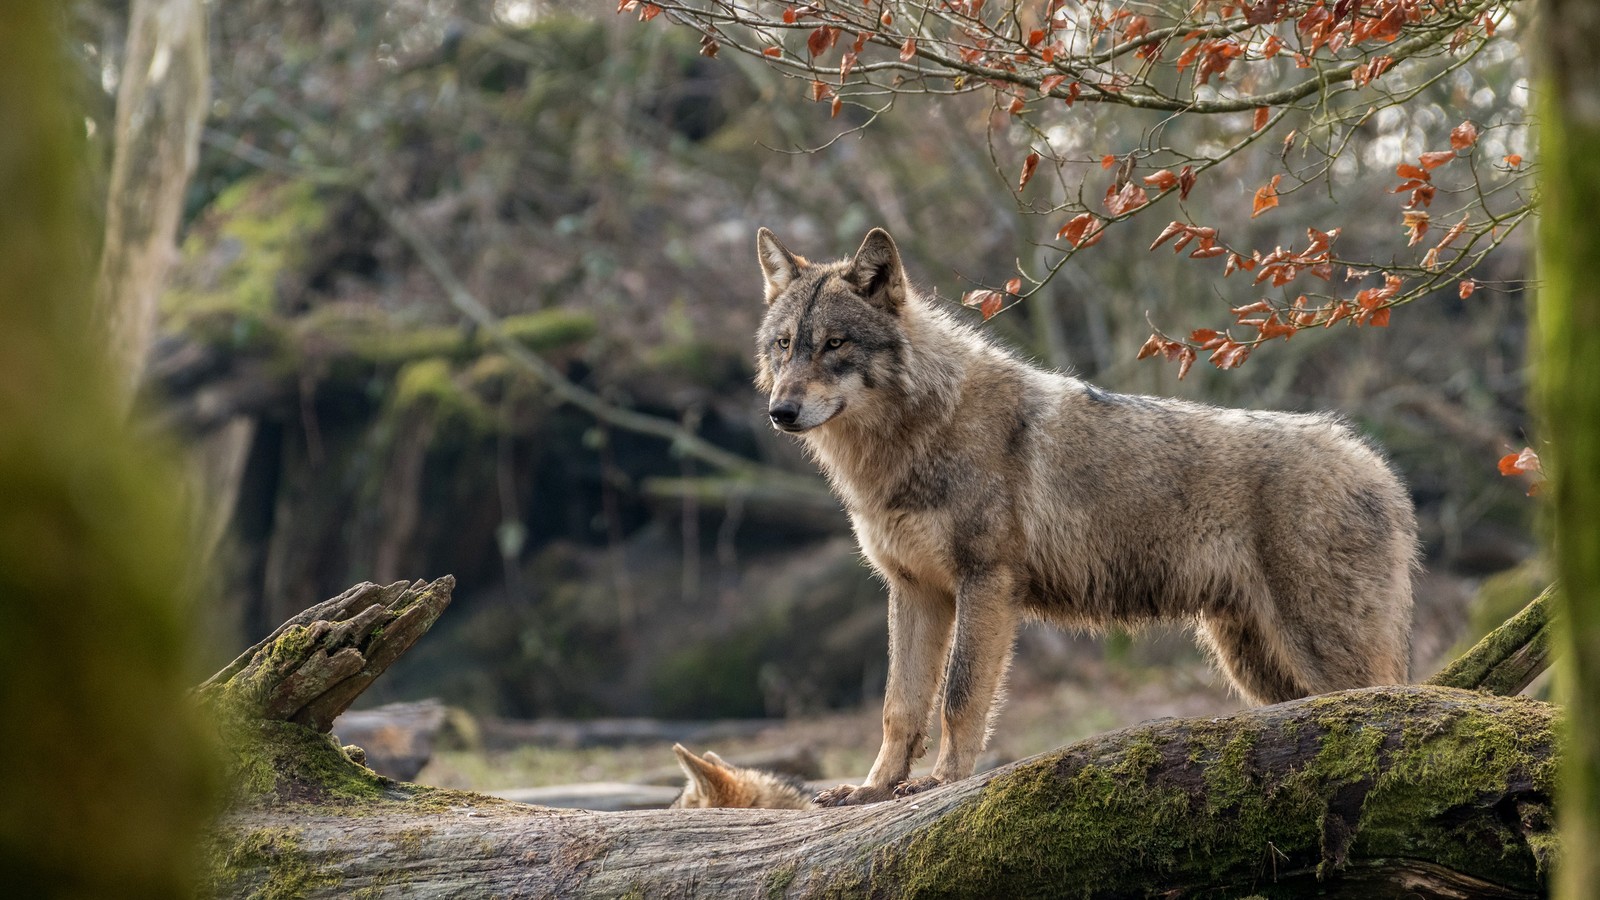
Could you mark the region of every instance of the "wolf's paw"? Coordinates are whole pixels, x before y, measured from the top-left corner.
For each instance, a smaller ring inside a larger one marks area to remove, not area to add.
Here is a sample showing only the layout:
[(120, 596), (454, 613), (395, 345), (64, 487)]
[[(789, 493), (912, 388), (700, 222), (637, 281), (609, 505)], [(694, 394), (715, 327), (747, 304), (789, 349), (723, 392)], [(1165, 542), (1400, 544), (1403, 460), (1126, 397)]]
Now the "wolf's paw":
[(927, 791), (945, 784), (947, 782), (930, 776), (906, 780), (895, 786), (893, 796), (898, 799)]
[(836, 807), (880, 802), (892, 798), (892, 789), (888, 787), (841, 785), (834, 788), (823, 791), (816, 796), (814, 803), (820, 807)]

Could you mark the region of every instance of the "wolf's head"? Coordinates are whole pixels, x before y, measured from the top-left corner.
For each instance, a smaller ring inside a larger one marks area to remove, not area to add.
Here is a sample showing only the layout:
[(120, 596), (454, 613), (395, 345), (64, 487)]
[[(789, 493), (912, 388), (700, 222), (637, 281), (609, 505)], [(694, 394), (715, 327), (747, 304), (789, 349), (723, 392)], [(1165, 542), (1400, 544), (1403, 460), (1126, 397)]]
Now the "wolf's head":
[(769, 393), (769, 415), (776, 428), (799, 434), (834, 420), (855, 406), (876, 401), (875, 389), (889, 383), (906, 341), (901, 319), (909, 299), (904, 271), (895, 243), (884, 229), (874, 228), (851, 259), (815, 265), (786, 249), (770, 231), (762, 227), (757, 234), (758, 256), (764, 277), (767, 311), (757, 339), (758, 386)]
[(697, 756), (679, 744), (674, 744), (673, 750), (687, 779), (685, 788), (669, 807), (679, 809), (726, 808), (813, 809), (810, 792), (799, 779), (761, 770), (732, 766), (708, 750), (703, 757)]

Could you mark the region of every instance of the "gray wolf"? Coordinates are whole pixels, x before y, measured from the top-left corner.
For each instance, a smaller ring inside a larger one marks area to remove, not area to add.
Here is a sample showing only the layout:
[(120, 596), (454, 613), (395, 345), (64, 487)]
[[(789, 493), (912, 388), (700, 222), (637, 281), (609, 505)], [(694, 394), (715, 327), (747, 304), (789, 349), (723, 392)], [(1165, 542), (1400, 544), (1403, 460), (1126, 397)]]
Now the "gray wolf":
[[(1179, 400), (1117, 394), (1025, 363), (911, 288), (892, 237), (874, 228), (851, 259), (815, 264), (789, 251), (764, 227), (756, 237), (767, 307), (757, 338), (757, 375), (774, 427), (796, 436), (824, 471), (848, 513), (863, 554), (887, 585), (890, 649), (881, 748), (864, 784), (825, 791), (818, 802), (837, 805), (878, 801), (970, 776), (985, 743), (1019, 623), (1034, 618), (1074, 629), (1139, 624), (1160, 619), (1190, 621), (1224, 673), (1247, 700), (1266, 704), (1343, 688), (1404, 682), (1408, 668), (1412, 576), (1417, 556), (1414, 514), (1407, 492), (1384, 458), (1335, 416), (1223, 409)], [(940, 748), (931, 777), (906, 782), (913, 760), (922, 756), (936, 698), (941, 720)]]
[(815, 808), (811, 793), (801, 779), (757, 769), (732, 766), (710, 751), (700, 758), (679, 744), (674, 744), (673, 750), (687, 779), (683, 792), (670, 804), (669, 808), (743, 808), (808, 809)]

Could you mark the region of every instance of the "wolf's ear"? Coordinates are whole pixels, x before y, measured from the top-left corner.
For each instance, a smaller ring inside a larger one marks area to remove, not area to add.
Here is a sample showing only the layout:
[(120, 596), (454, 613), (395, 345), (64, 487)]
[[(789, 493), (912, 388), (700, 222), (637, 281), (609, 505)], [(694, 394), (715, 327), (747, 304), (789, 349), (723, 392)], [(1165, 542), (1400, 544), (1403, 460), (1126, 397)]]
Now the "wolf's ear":
[(704, 760), (716, 766), (724, 768), (732, 768), (729, 764), (718, 755), (712, 751), (706, 751), (703, 756)]
[(905, 300), (906, 292), (904, 271), (896, 245), (888, 232), (881, 228), (874, 228), (867, 235), (852, 261), (848, 276), (869, 303), (892, 314), (897, 313)]
[(758, 229), (757, 238), (758, 256), (765, 280), (765, 302), (770, 304), (798, 275), (800, 271), (807, 263), (805, 259), (792, 253), (782, 245), (770, 230), (763, 227)]
[(717, 798), (726, 793), (728, 775), (714, 764), (693, 754), (680, 744), (674, 744), (673, 749), (681, 769), (702, 797)]

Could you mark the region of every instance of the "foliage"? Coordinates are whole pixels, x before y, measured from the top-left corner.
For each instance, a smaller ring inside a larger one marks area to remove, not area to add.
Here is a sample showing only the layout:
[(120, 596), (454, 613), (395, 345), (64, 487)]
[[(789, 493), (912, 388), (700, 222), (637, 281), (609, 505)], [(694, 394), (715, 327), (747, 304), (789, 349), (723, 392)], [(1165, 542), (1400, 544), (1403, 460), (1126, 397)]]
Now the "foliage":
[[(1259, 298), (1234, 304), (1231, 324), (1174, 339), (1158, 329), (1139, 354), (1177, 360), (1181, 379), (1202, 352), (1219, 369), (1237, 368), (1260, 344), (1315, 327), (1388, 325), (1391, 309), (1448, 287), (1463, 300), (1490, 283), (1479, 269), (1533, 210), (1521, 112), (1486, 86), (1515, 76), (1515, 53), (1503, 35), (1516, 24), (1513, 0), (1214, 0), (1131, 3), (1120, 0), (1051, 0), (1047, 3), (901, 0), (825, 0), (801, 6), (778, 0), (624, 0), (618, 7), (647, 21), (662, 13), (700, 32), (706, 56), (729, 46), (809, 84), (810, 99), (829, 102), (832, 116), (851, 103), (868, 111), (863, 128), (907, 96), (979, 94), (991, 99), (983, 123), (992, 162), (1022, 211), (1061, 224), (1036, 265), (1021, 265), (1003, 289), (971, 290), (963, 300), (987, 318), (1037, 293), (1081, 252), (1129, 229), (1116, 226), (1175, 201), (1180, 214), (1149, 249), (1175, 237), (1173, 251), (1222, 264), (1221, 278), (1245, 272), (1248, 287), (1221, 289)], [(1333, 212), (1301, 200), (1319, 188), (1335, 198), (1359, 193), (1358, 217), (1380, 208), (1399, 225), (1407, 245), (1335, 246), (1352, 209)], [(1307, 242), (1281, 236), (1275, 249), (1238, 224), (1247, 216), (1294, 217)], [(1372, 185), (1390, 166), (1400, 182), (1382, 185), (1396, 200), (1379, 200)], [(1487, 90), (1488, 98), (1461, 105), (1457, 96)], [(1243, 209), (1232, 194), (1242, 179), (1249, 199)], [(1445, 225), (1442, 237), (1426, 238), (1435, 220)], [(1515, 278), (1494, 283), (1501, 290), (1517, 288)], [(1256, 166), (1232, 159), (1250, 150)]]

